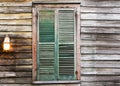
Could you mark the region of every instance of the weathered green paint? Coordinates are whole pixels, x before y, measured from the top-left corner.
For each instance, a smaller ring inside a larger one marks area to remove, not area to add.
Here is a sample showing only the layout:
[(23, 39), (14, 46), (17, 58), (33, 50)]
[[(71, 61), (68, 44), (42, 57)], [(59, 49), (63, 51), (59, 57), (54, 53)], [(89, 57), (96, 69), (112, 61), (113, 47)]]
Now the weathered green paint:
[(56, 60), (55, 55), (55, 37), (53, 36), (55, 36), (54, 32), (55, 34), (54, 29), (54, 11), (52, 10), (40, 10), (39, 15), (39, 44), (38, 55), (39, 53), (38, 58), (38, 78), (36, 79), (44, 81), (49, 80), (55, 80), (55, 58)]
[(48, 11), (44, 10), (41, 10), (39, 13), (39, 26), (40, 30), (39, 31), (40, 36), (39, 39), (40, 37), (39, 41), (42, 42), (54, 42), (54, 11), (52, 10), (46, 10)]
[(40, 10), (39, 13), (39, 40), (38, 57), (38, 75), (37, 79), (40, 80), (44, 81), (53, 80), (72, 80), (77, 78), (75, 78), (74, 61), (74, 25), (75, 20), (74, 13), (75, 13), (74, 10), (68, 9), (66, 10), (62, 9), (59, 9), (55, 10)]
[(60, 18), (58, 19), (59, 25), (58, 29), (59, 31), (59, 79), (62, 80), (69, 80), (76, 79), (74, 75), (74, 70), (75, 72), (74, 67), (74, 28), (75, 30), (74, 25), (74, 17), (75, 19), (74, 14), (74, 10), (59, 10), (58, 17)]

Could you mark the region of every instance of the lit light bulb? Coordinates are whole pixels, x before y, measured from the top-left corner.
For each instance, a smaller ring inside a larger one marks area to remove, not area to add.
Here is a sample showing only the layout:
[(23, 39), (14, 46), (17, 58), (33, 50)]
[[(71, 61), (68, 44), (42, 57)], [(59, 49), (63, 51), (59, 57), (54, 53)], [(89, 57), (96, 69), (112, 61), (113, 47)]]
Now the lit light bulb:
[(4, 38), (3, 47), (4, 51), (6, 51), (10, 50), (10, 39), (8, 35)]

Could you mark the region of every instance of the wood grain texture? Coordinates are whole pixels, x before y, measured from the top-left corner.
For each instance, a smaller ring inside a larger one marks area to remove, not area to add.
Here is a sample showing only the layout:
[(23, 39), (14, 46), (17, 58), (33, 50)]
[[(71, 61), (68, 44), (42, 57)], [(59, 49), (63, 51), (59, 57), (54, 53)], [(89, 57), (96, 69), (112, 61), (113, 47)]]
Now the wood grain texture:
[(81, 0), (81, 41), (81, 67), (82, 65), (81, 72), (81, 76), (82, 74), (81, 81), (82, 81), (81, 84), (83, 86), (119, 86), (120, 75), (119, 71), (120, 66), (119, 49), (120, 39), (119, 30), (120, 26), (119, 22), (120, 6), (119, 0)]
[(31, 48), (32, 42), (32, 15), (31, 11), (32, 7), (32, 1), (30, 0), (0, 0), (0, 42), (2, 45), (3, 40), (5, 35), (9, 35), (11, 39), (11, 49), (10, 53), (7, 53), (1, 52), (1, 48), (2, 46), (1, 44), (0, 47), (0, 84), (2, 83), (6, 84), (7, 83), (11, 83), (19, 85), (17, 84), (20, 83), (31, 83), (32, 81), (32, 46)]
[(8, 65), (10, 66), (0, 66), (0, 71), (5, 71), (14, 72), (12, 71), (22, 72), (20, 71), (25, 72), (32, 71), (32, 67), (33, 66), (29, 65), (24, 66), (26, 65), (18, 66), (12, 66)]
[(89, 0), (80, 0), (81, 2), (81, 6), (86, 6), (99, 7), (119, 7), (120, 5), (120, 1), (118, 0), (108, 0), (110, 1), (106, 0), (91, 0), (93, 1)]
[(12, 65), (16, 65), (14, 66), (19, 65), (31, 65), (32, 64), (32, 60), (30, 59), (15, 59), (15, 57), (12, 59), (0, 59), (0, 64), (1, 66)]
[(0, 20), (0, 25), (22, 25), (20, 26), (25, 25), (31, 25), (31, 19), (25, 19), (21, 20), (23, 19), (19, 20), (14, 20), (16, 19), (12, 20), (8, 19), (9, 20)]
[(5, 37), (3, 36), (8, 35), (12, 38), (31, 38), (32, 33), (30, 32), (1, 32), (0, 35), (0, 37)]
[(22, 7), (16, 6), (9, 6), (11, 7), (5, 6), (1, 6), (0, 9), (0, 13), (4, 13), (2, 14), (7, 13), (5, 14), (9, 13), (13, 14), (14, 13), (31, 13), (31, 8), (32, 10), (31, 6), (20, 6)]
[(84, 60), (87, 61), (119, 61), (120, 60), (119, 56), (120, 58), (120, 55), (98, 55), (94, 54), (96, 55), (82, 55), (81, 60), (84, 61)]
[(82, 76), (82, 81), (95, 81), (95, 82), (99, 81), (99, 82), (103, 81), (107, 81), (112, 82), (110, 81), (115, 82), (119, 82), (119, 80), (120, 76), (84, 76), (83, 78)]
[(22, 53), (18, 52), (20, 53), (12, 53), (9, 55), (10, 54), (5, 54), (5, 53), (0, 55), (0, 59), (5, 59), (3, 60), (7, 59), (10, 60), (15, 58), (18, 59), (31, 59), (32, 57), (32, 53), (27, 52), (29, 53), (24, 52)]
[(91, 14), (89, 13), (93, 14), (92, 13), (100, 14), (98, 13), (103, 14), (101, 13), (106, 14), (104, 13), (109, 14), (119, 14), (120, 12), (120, 7), (115, 8), (117, 7), (81, 7), (81, 13), (85, 13), (88, 14), (86, 13)]
[(103, 13), (99, 14), (93, 13), (95, 14), (91, 13), (93, 14), (81, 14), (81, 19), (85, 19), (86, 21), (86, 19), (93, 20), (116, 20), (114, 21), (120, 20), (120, 14), (111, 14)]
[(107, 21), (103, 20), (99, 21), (95, 20), (82, 20), (81, 22), (81, 26), (88, 26), (92, 27), (90, 26), (99, 27), (120, 27), (120, 21)]
[(83, 86), (89, 86), (87, 85), (92, 86), (119, 86), (120, 85), (119, 81), (118, 83), (115, 81), (111, 82), (113, 81), (103, 82), (105, 81), (101, 82), (97, 81), (99, 82), (84, 82), (80, 84)]
[(120, 48), (112, 47), (113, 48), (109, 47), (81, 47), (81, 53), (86, 54), (120, 54)]
[[(44, 85), (46, 84), (42, 85), (43, 84), (40, 85), (36, 84), (38, 85), (33, 85), (32, 83), (32, 85), (28, 83), (29, 84), (1, 84), (1, 86), (9, 86), (7, 85), (11, 86), (49, 86), (47, 85)], [(80, 84), (49, 84), (49, 85), (50, 86), (57, 86), (55, 85), (60, 86), (80, 86)]]
[(73, 0), (75, 1), (72, 0), (68, 0), (70, 1), (66, 0), (51, 0), (53, 1), (49, 0), (33, 0), (33, 3), (80, 3), (80, 0)]
[(36, 8), (33, 8), (32, 11), (33, 15), (31, 16), (33, 17), (32, 22), (33, 20), (32, 25), (33, 23), (32, 28), (33, 32), (31, 33), (33, 33), (32, 38), (32, 56), (33, 62), (32, 66), (33, 64), (32, 75), (33, 75), (32, 80), (35, 81), (37, 76), (37, 72), (36, 74), (37, 70), (37, 61), (36, 63), (37, 57), (37, 53), (36, 55), (37, 48), (36, 50), (37, 44), (37, 34), (36, 36), (37, 28), (37, 21), (36, 16), (37, 18), (37, 13)]
[(31, 26), (16, 26), (18, 25), (12, 26), (13, 25), (9, 26), (11, 25), (6, 26), (8, 25), (2, 25), (4, 26), (0, 26), (0, 32), (25, 32), (32, 31)]
[(15, 84), (20, 83), (22, 84), (31, 83), (31, 78), (1, 78), (0, 81), (2, 84), (8, 84), (6, 83), (10, 84), (14, 84), (17, 83)]
[(0, 0), (0, 2), (25, 2), (30, 1), (32, 0)]
[(103, 76), (107, 75), (110, 76), (114, 76), (112, 75), (116, 76), (120, 75), (119, 70), (120, 72), (120, 69), (118, 68), (83, 68), (81, 71), (82, 76), (83, 75), (84, 75), (88, 76), (86, 75), (91, 76), (96, 75)]
[(5, 14), (1, 13), (0, 16), (0, 20), (5, 19), (31, 19), (32, 18), (32, 14), (30, 13), (25, 13), (13, 14)]
[(92, 34), (86, 33), (88, 34), (81, 34), (81, 39), (84, 40), (91, 40), (98, 41), (96, 40), (101, 41), (119, 41), (120, 39), (120, 35), (116, 34), (102, 34), (104, 33), (98, 34)]
[(110, 41), (112, 42), (108, 41), (88, 41), (84, 40), (82, 41), (81, 42), (81, 46), (85, 47), (83, 46), (92, 47), (120, 47), (120, 43), (119, 45), (120, 41)]
[(119, 68), (120, 66), (120, 62), (118, 61), (81, 61), (81, 67), (85, 68), (83, 67), (94, 68)]
[(119, 26), (118, 28), (114, 27), (81, 27), (81, 33), (91, 33), (95, 34), (99, 33), (97, 34), (102, 33), (100, 34), (105, 33), (119, 34), (120, 32)]
[(14, 7), (18, 6), (22, 7), (23, 6), (32, 6), (32, 2), (30, 1), (28, 2), (0, 2), (0, 6), (14, 6)]
[(0, 78), (16, 78), (17, 77), (21, 78), (24, 77), (22, 78), (27, 77), (31, 77), (32, 73), (31, 75), (31, 72), (0, 72)]

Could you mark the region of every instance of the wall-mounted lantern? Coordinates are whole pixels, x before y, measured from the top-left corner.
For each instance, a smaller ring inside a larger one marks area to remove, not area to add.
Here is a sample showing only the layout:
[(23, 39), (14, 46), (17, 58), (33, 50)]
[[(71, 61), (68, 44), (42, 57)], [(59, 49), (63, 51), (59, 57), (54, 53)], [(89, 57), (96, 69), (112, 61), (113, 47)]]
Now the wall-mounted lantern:
[(7, 34), (4, 39), (3, 46), (3, 50), (5, 51), (9, 51), (11, 46), (10, 43), (10, 38)]

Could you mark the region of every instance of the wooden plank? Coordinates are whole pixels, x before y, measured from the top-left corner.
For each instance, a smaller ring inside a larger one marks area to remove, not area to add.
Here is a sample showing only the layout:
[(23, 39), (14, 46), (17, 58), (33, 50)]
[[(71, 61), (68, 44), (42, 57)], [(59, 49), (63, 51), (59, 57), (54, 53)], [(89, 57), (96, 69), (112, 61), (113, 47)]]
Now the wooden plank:
[(113, 28), (109, 28), (105, 27), (107, 28), (101, 27), (81, 27), (81, 33), (96, 33), (94, 34), (99, 33), (116, 33), (114, 34), (119, 33), (120, 33), (120, 29), (119, 28), (111, 27)]
[(32, 75), (32, 73), (30, 72), (7, 72), (3, 71), (5, 72), (0, 72), (0, 78), (14, 78), (12, 77), (16, 78), (20, 77), (19, 78), (25, 77), (23, 78), (27, 77), (31, 77)]
[(81, 0), (82, 4), (81, 2), (81, 6), (87, 6), (100, 7), (119, 7), (120, 5), (120, 1), (118, 0), (108, 0), (110, 1), (106, 0), (91, 0), (93, 1), (89, 0)]
[(15, 65), (32, 65), (32, 59), (14, 59), (17, 57), (15, 57), (11, 59), (0, 59), (0, 64), (1, 66), (12, 65), (10, 66)]
[(103, 81), (116, 82), (119, 82), (120, 76), (84, 76), (80, 79), (82, 79), (82, 81), (100, 81), (98, 82)]
[(12, 20), (8, 19), (10, 20), (0, 20), (0, 25), (31, 25), (31, 19), (21, 20)]
[(32, 59), (32, 53), (14, 53), (14, 55), (16, 58), (17, 59)]
[(27, 6), (29, 7), (25, 6), (19, 7), (20, 6), (13, 7), (15, 6), (9, 6), (11, 7), (5, 6), (1, 6), (0, 9), (0, 13), (31, 13), (32, 12), (31, 7), (32, 6)]
[[(18, 45), (22, 46), (20, 45), (32, 45), (32, 39), (26, 39), (28, 38), (20, 39), (16, 39), (12, 38), (11, 41), (12, 44), (10, 44), (14, 46), (15, 45), (19, 46)], [(22, 41), (21, 42), (21, 40), (22, 40)]]
[(15, 6), (16, 7), (17, 6), (21, 6), (19, 7), (24, 6), (32, 6), (32, 4), (31, 0), (28, 2), (0, 2), (0, 6)]
[(9, 78), (7, 79), (0, 79), (0, 81), (2, 84), (5, 83), (15, 83), (15, 79)]
[(118, 61), (81, 61), (81, 67), (85, 68), (86, 67), (100, 68), (120, 68), (120, 62)]
[(22, 84), (31, 83), (31, 78), (1, 78), (0, 81), (2, 84), (8, 84), (6, 83), (12, 84), (14, 84), (17, 83), (15, 84), (19, 83), (17, 84), (22, 83), (20, 84), (24, 83)]
[(15, 59), (15, 64), (18, 65), (32, 65), (32, 59)]
[[(0, 55), (0, 59), (9, 59), (9, 60), (14, 58), (15, 57), (17, 59), (31, 59), (32, 57), (32, 53), (25, 53), (27, 52), (22, 53), (18, 52), (20, 53), (3, 53)], [(9, 54), (10, 54), (10, 55), (9, 56)]]
[(54, 0), (50, 1), (52, 0), (33, 0), (33, 3), (80, 3), (80, 0), (75, 0), (74, 1), (72, 0), (67, 1), (69, 0), (56, 0), (58, 1)]
[[(26, 53), (24, 52), (29, 53), (33, 52), (32, 51), (32, 48), (30, 44), (30, 46), (26, 45), (23, 45), (19, 46), (21, 45), (17, 46), (13, 46), (12, 44), (10, 51), (10, 52), (19, 53), (17, 52), (23, 53), (21, 52)], [(1, 47), (2, 47), (2, 46), (1, 45)]]
[[(30, 83), (28, 84), (22, 84), (22, 86), (49, 86), (47, 85), (52, 86), (57, 86), (55, 85), (60, 86), (80, 86), (80, 84), (47, 84), (41, 85), (43, 84), (39, 85), (31, 85)], [(21, 86), (20, 82), (19, 84), (0, 84), (2, 86)]]
[(91, 20), (82, 20), (81, 22), (81, 26), (87, 26), (92, 27), (90, 26), (99, 27), (120, 27), (120, 21), (108, 21), (102, 20), (104, 21), (99, 21), (95, 20), (97, 21)]
[(111, 81), (106, 82), (102, 81), (104, 82), (83, 82), (82, 81), (81, 86), (120, 86), (120, 83), (118, 83), (114, 81), (113, 82)]
[(96, 13), (97, 14), (102, 13), (106, 14), (104, 13), (109, 14), (119, 14), (120, 12), (120, 8), (110, 7), (98, 7), (100, 8), (94, 7), (81, 7), (81, 13)]
[(0, 2), (22, 2), (25, 1), (23, 2), (29, 1), (31, 0), (0, 0)]
[(32, 27), (30, 26), (10, 26), (4, 25), (6, 26), (0, 26), (0, 32), (17, 32), (28, 31), (32, 31)]
[(32, 35), (32, 52), (33, 66), (32, 64), (33, 67), (32, 72), (33, 78), (32, 76), (32, 81), (35, 81), (37, 78), (37, 61), (36, 63), (37, 59), (37, 52), (36, 54), (37, 50), (37, 33), (36, 35), (37, 31), (37, 17), (36, 19), (37, 15), (37, 11), (36, 8), (33, 8), (32, 11), (33, 15), (32, 16), (32, 22), (33, 20), (32, 25), (32, 32), (33, 30)]
[(82, 68), (81, 73), (83, 75), (89, 75), (87, 76), (92, 75), (90, 76), (95, 75), (100, 75), (98, 76), (102, 75), (100, 76), (106, 75), (111, 76), (112, 75), (116, 76), (120, 75), (119, 71), (120, 71), (119, 67), (118, 69), (116, 68), (117, 69), (113, 68)]
[[(47, 3), (46, 4), (45, 3), (44, 4), (41, 3), (41, 4), (39, 3), (40, 4), (35, 6), (37, 8), (37, 10), (40, 10), (41, 8), (78, 8), (81, 5), (78, 3), (78, 4), (73, 4), (73, 3), (66, 3), (66, 4), (63, 3), (63, 4), (62, 3), (60, 4), (60, 3), (57, 3), (55, 4), (53, 3), (53, 5), (50, 4), (47, 4)], [(42, 4), (42, 5), (41, 5)]]
[(12, 47), (11, 51), (14, 52), (32, 52), (32, 47), (30, 46), (12, 46)]
[(14, 72), (0, 72), (0, 78), (7, 77), (15, 77), (16, 75), (16, 73)]
[(11, 39), (14, 38), (32, 38), (31, 35), (32, 37), (32, 33), (30, 32), (0, 32), (0, 37), (3, 37), (4, 39), (5, 35), (9, 35)]
[(0, 71), (10, 71), (8, 72), (12, 71), (10, 72), (16, 71), (21, 72), (22, 71), (23, 72), (32, 71), (32, 65), (28, 65), (18, 66), (12, 66), (8, 65), (10, 66), (0, 66)]
[(32, 72), (14, 72), (16, 73), (16, 77), (32, 77)]
[[(24, 38), (16, 38), (18, 39), (12, 38), (11, 41), (11, 46), (20, 46), (24, 45), (22, 46), (28, 45), (32, 45), (32, 39)], [(0, 42), (2, 45), (3, 41), (4, 38), (0, 38)], [(21, 40), (22, 40), (22, 41), (21, 42)]]
[(83, 46), (94, 47), (120, 47), (120, 43), (119, 45), (120, 41), (110, 41), (112, 42), (106, 41), (92, 41), (82, 40), (81, 45), (81, 46), (85, 47)]
[(30, 13), (25, 13), (13, 14), (6, 14), (0, 13), (0, 17), (1, 21), (3, 19), (31, 19), (32, 18), (32, 14)]
[(77, 80), (80, 80), (81, 78), (81, 71), (80, 73), (81, 69), (80, 61), (81, 57), (80, 50), (81, 52), (80, 47), (80, 39), (79, 41), (80, 37), (80, 25), (79, 27), (80, 23), (80, 7), (78, 7), (77, 10), (77, 16), (76, 17), (77, 21), (77, 25), (76, 28), (77, 26), (76, 34), (76, 38), (74, 39), (78, 40), (76, 42), (76, 52), (75, 50), (76, 54), (76, 57), (77, 55), (76, 60), (76, 64), (77, 66), (76, 65), (77, 73)]
[(15, 78), (15, 83), (27, 84), (26, 83), (28, 84), (32, 82), (32, 81), (31, 77), (25, 78), (26, 77), (22, 78)]
[(81, 53), (84, 54), (120, 54), (120, 48), (116, 48), (106, 47), (81, 47)]
[(88, 61), (86, 60), (90, 61), (88, 60), (95, 61), (119, 61), (120, 59), (120, 55), (82, 55), (81, 57), (81, 61), (82, 60)]
[(120, 35), (116, 34), (81, 34), (81, 39), (84, 40), (94, 40), (97, 41), (95, 40), (104, 41), (119, 41), (120, 39)]
[(120, 14), (110, 14), (106, 13), (108, 14), (104, 13), (99, 14), (93, 13), (95, 14), (91, 13), (93, 14), (89, 13), (91, 14), (86, 14), (82, 13), (81, 15), (81, 19), (85, 19), (86, 21), (86, 19), (93, 20), (117, 20), (115, 21), (120, 20)]

